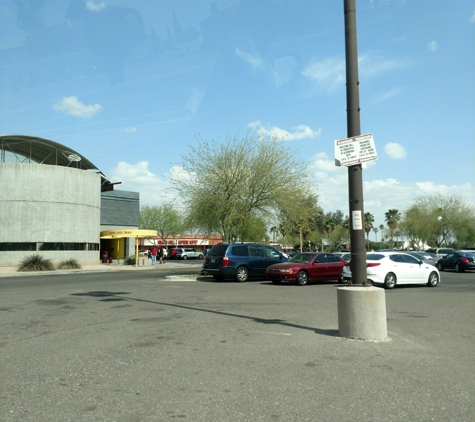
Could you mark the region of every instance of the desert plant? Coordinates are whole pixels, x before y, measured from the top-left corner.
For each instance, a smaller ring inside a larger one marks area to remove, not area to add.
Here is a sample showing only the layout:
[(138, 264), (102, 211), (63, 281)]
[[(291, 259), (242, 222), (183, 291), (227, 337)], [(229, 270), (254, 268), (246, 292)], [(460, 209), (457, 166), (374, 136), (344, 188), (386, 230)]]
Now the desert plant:
[(134, 265), (136, 264), (136, 260), (135, 255), (131, 255), (127, 257), (126, 257), (124, 261), (124, 265)]
[(35, 255), (27, 256), (21, 261), (17, 271), (21, 272), (36, 271), (51, 271), (55, 270), (55, 267), (50, 259), (45, 258), (37, 254)]
[(67, 260), (62, 261), (57, 265), (57, 269), (62, 269), (60, 270), (69, 269), (81, 269), (81, 265), (78, 263), (76, 259), (72, 258)]

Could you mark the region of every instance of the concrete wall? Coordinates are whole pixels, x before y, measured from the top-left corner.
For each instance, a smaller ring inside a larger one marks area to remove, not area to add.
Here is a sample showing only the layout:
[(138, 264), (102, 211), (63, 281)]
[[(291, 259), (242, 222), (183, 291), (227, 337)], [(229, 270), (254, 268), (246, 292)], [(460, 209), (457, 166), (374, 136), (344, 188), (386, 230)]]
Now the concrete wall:
[[(100, 223), (100, 177), (97, 173), (66, 167), (35, 164), (9, 163), (0, 163), (0, 242), (55, 242), (78, 243), (99, 243)], [(39, 251), (42, 256), (49, 257), (54, 256), (54, 260), (74, 258), (81, 262), (94, 262), (99, 259), (99, 251)], [(36, 252), (0, 252), (0, 265), (15, 265), (26, 256)]]

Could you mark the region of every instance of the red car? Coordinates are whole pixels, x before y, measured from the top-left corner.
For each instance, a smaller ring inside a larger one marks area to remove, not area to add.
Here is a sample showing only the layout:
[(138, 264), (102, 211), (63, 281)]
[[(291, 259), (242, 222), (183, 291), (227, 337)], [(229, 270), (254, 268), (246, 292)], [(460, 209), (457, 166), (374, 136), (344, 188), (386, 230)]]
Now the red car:
[(314, 281), (335, 280), (343, 284), (344, 280), (342, 274), (343, 269), (348, 263), (339, 256), (331, 253), (322, 253), (307, 252), (300, 253), (285, 262), (272, 265), (268, 267), (265, 272), (267, 279), (271, 280), (273, 284), (278, 284), (282, 282), (295, 282), (299, 285), (303, 286), (310, 282)]

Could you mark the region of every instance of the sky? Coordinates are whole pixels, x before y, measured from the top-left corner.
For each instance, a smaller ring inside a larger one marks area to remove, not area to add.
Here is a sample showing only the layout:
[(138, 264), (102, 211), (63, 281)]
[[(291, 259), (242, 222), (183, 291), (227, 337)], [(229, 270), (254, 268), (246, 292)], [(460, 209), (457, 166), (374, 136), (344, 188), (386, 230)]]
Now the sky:
[[(140, 205), (159, 205), (167, 201), (179, 201), (170, 190), (169, 177), (179, 173), (185, 155), (202, 140), (225, 141), (250, 134), (281, 139), (297, 160), (306, 163), (323, 212), (341, 211), (348, 216), (348, 168), (335, 166), (335, 141), (347, 138), (344, 19), (343, 0), (47, 0), (0, 0), (0, 135), (27, 135), (49, 139), (64, 145), (85, 156), (120, 189), (140, 192)], [(378, 157), (363, 169), (364, 211), (375, 215), (375, 227), (385, 223), (385, 212), (394, 208), (403, 213), (417, 197), (438, 193), (458, 195), (475, 206), (475, 3), (471, 0), (356, 0), (361, 134), (372, 133)]]

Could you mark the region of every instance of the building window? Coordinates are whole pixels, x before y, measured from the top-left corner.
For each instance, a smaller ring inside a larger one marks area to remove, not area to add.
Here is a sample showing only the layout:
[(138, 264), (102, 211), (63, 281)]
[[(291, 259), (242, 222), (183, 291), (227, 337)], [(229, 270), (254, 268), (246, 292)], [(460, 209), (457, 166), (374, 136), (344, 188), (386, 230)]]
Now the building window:
[(0, 251), (36, 251), (36, 243), (26, 243), (28, 242), (20, 243), (12, 243), (6, 242), (4, 243), (0, 242)]
[(0, 251), (99, 251), (99, 243), (84, 243), (50, 242), (41, 243), (29, 242), (0, 242)]

